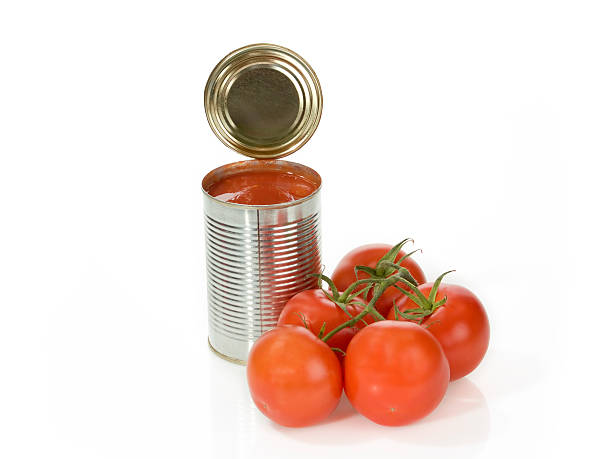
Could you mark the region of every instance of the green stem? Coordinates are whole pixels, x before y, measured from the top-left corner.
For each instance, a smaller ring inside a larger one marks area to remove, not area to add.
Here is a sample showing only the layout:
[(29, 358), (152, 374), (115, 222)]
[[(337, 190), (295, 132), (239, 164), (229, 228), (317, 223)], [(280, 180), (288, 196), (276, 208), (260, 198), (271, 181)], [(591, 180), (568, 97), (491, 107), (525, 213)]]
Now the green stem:
[(435, 281), (430, 291), (429, 298), (426, 298), (415, 285), (407, 282), (407, 286), (413, 291), (414, 295), (400, 287), (396, 285), (393, 286), (414, 302), (420, 308), (402, 311), (397, 311), (401, 316), (407, 319), (414, 319), (420, 317), (421, 321), (426, 317), (432, 315), (437, 309), (445, 304), (448, 299), (445, 297), (437, 302), (435, 299), (443, 278), (448, 274), (455, 270), (451, 270), (440, 275)]
[[(399, 276), (395, 275), (386, 279), (375, 287), (374, 294), (372, 298), (362, 311), (351, 319), (338, 326), (322, 338), (322, 341), (326, 342), (334, 335), (343, 329), (352, 326), (368, 314), (372, 313), (375, 304), (385, 290), (396, 282), (402, 278)], [(381, 315), (380, 317), (384, 319)]]
[(316, 277), (318, 280), (318, 287), (322, 289), (321, 281), (325, 281), (328, 285), (331, 291), (332, 291), (332, 295), (333, 299), (337, 299), (339, 295), (337, 288), (331, 279), (327, 276), (323, 274), (314, 273), (306, 276), (307, 277)]
[(382, 315), (374, 308), (369, 312), (369, 313), (375, 317), (378, 321), (382, 320), (386, 320), (386, 318)]
[(418, 285), (418, 283), (411, 274), (408, 269), (396, 263), (389, 261), (384, 260), (379, 263), (382, 269), (392, 269), (397, 270), (399, 275), (403, 278), (403, 280), (408, 282), (416, 286)]
[(345, 302), (354, 290), (360, 285), (367, 284), (371, 284), (384, 281), (386, 279), (380, 278), (370, 278), (358, 280), (353, 283), (347, 287), (343, 293), (338, 297), (338, 302)]
[(364, 317), (370, 312), (365, 309), (362, 312), (355, 316), (350, 320), (338, 326), (322, 338), (322, 342), (327, 342), (330, 338), (338, 332), (347, 327), (352, 326)]

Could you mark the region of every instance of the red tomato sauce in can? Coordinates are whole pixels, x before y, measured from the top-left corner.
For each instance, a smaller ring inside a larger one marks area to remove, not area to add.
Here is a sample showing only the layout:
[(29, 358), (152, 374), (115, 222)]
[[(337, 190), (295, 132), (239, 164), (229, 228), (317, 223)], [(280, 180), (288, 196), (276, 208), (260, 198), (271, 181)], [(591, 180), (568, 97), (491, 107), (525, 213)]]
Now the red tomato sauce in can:
[(205, 189), (208, 194), (222, 201), (231, 203), (251, 205), (269, 205), (295, 201), (306, 197), (315, 192), (320, 185), (308, 177), (299, 174), (294, 171), (275, 168), (267, 168), (264, 161), (257, 161), (257, 163), (264, 163), (261, 167), (252, 167), (256, 165), (254, 161), (249, 161), (251, 168), (236, 171), (209, 184)]

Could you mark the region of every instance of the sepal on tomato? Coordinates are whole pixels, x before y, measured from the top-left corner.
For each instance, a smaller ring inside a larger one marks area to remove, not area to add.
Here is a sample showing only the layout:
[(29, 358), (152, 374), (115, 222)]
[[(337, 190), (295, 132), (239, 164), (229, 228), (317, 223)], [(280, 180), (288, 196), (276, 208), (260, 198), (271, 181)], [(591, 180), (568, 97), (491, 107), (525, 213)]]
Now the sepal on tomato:
[[(421, 291), (414, 285), (410, 283), (406, 284), (415, 293), (413, 294), (396, 285), (393, 286), (401, 291), (404, 295), (414, 302), (418, 307), (402, 311), (394, 304), (394, 309), (397, 321), (398, 315), (408, 320), (417, 320), (421, 322), (426, 317), (434, 313), (436, 309), (445, 304), (447, 300), (446, 297), (438, 301), (434, 301), (443, 278), (455, 270), (449, 270), (438, 277), (435, 281), (430, 292), (429, 297), (425, 297)], [(403, 268), (398, 265), (398, 270)]]

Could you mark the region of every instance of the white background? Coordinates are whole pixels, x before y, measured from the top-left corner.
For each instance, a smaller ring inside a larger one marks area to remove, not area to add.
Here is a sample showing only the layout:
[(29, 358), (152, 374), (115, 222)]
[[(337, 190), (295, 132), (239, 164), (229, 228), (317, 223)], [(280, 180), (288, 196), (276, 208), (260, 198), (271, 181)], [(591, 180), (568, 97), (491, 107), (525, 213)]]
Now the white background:
[[(612, 119), (611, 17), (603, 2), (525, 1), (331, 2), (123, 2), (2, 1), (0, 24), (0, 458), (71, 458), (336, 457), (523, 457), (570, 454), (597, 457), (609, 453), (609, 323), (611, 318), (605, 249), (608, 245), (609, 181), (610, 130)], [(250, 402), (243, 368), (218, 359), (207, 349), (201, 177), (212, 168), (241, 158), (216, 140), (206, 122), (202, 102), (204, 84), (214, 65), (230, 50), (252, 42), (271, 42), (289, 47), (304, 56), (318, 73), (324, 92), (323, 118), (311, 142), (290, 158), (315, 168), (323, 176), (323, 251), (328, 273), (346, 250), (368, 242), (395, 242), (409, 235), (424, 252), (416, 257), (430, 278), (451, 267), (457, 270), (451, 278), (477, 292), (489, 312), (492, 329), (491, 348), (481, 366), (469, 378), (453, 383), (443, 404), (423, 422), (400, 428), (381, 428), (356, 414), (345, 399), (324, 425), (295, 430), (272, 425)]]

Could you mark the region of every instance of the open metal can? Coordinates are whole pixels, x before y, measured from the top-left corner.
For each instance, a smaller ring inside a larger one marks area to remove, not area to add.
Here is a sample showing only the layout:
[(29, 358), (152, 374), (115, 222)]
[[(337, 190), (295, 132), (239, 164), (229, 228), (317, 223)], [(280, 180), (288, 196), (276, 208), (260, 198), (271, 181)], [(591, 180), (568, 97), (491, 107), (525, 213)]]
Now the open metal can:
[[(252, 344), (262, 334), (275, 326), (282, 308), (291, 297), (303, 290), (316, 287), (317, 280), (308, 275), (321, 272), (320, 198), (321, 178), (317, 172), (303, 165), (277, 159), (292, 153), (304, 145), (315, 131), (321, 117), (322, 95), (317, 77), (308, 64), (294, 52), (276, 45), (256, 44), (235, 50), (219, 62), (211, 74), (206, 86), (204, 100), (207, 118), (213, 131), (224, 144), (242, 154), (256, 159), (237, 162), (218, 167), (206, 175), (201, 183), (204, 196), (209, 344), (218, 355), (233, 362), (245, 363)], [(314, 184), (312, 193), (299, 199), (271, 204), (244, 204), (225, 201), (210, 193), (211, 186), (237, 174), (263, 169), (269, 172), (296, 174)]]

